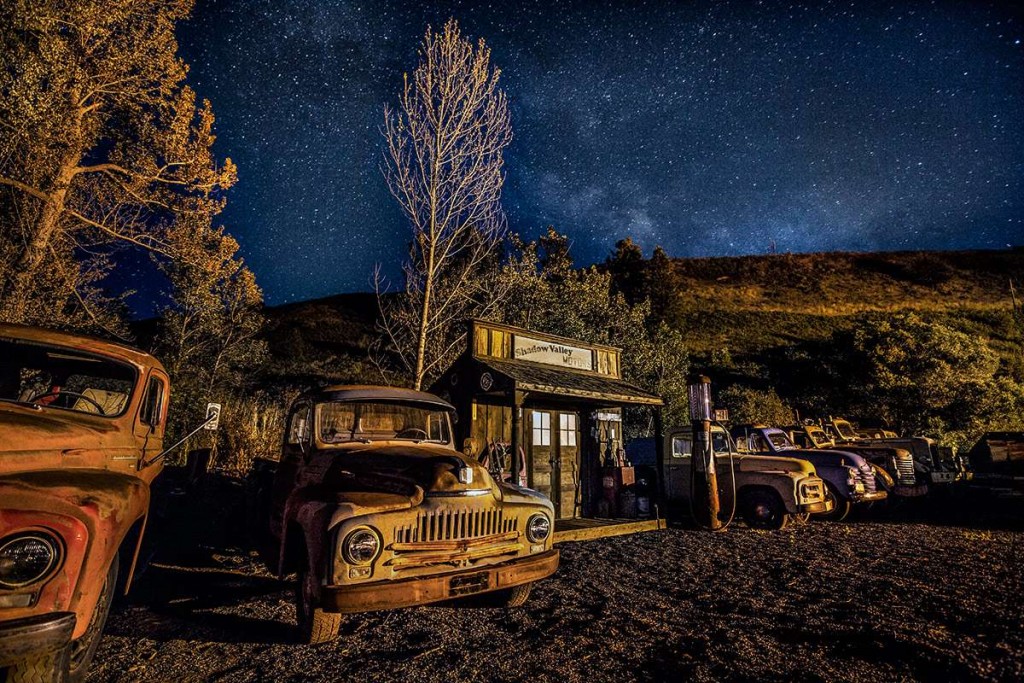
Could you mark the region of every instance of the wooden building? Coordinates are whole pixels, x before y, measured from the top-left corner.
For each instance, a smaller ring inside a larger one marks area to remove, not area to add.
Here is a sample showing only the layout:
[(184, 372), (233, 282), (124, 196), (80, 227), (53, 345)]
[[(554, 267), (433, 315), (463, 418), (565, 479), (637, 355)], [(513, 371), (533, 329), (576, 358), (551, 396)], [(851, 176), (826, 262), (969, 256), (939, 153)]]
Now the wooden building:
[(648, 406), (655, 411), (655, 424), (660, 426), (661, 398), (621, 380), (621, 349), (482, 321), (470, 321), (467, 349), (430, 390), (452, 402), (459, 414), (456, 433), (463, 451), (481, 459), (503, 474), (504, 478), (544, 493), (552, 499), (558, 520), (595, 516), (602, 493), (602, 469), (623, 445), (622, 407), (634, 405)]

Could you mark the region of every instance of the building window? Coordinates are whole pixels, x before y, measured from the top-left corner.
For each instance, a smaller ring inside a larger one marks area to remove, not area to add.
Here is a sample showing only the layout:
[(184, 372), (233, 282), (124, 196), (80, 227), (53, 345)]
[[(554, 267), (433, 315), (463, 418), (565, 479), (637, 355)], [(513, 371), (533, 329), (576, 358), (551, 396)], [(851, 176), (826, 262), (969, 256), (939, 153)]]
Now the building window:
[(535, 446), (551, 446), (551, 430), (550, 413), (537, 411), (533, 411), (532, 416), (533, 435), (532, 444)]
[(574, 414), (562, 413), (560, 416), (560, 445), (564, 446), (573, 447), (577, 446), (577, 416)]

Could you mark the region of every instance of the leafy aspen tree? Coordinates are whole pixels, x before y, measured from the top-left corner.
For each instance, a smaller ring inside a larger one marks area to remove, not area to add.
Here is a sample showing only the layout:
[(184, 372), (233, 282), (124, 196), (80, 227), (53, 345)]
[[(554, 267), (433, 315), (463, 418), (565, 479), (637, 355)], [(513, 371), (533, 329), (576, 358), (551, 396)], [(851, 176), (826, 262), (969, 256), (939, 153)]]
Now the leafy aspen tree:
[(264, 325), (262, 293), (253, 274), (238, 255), (239, 243), (221, 228), (212, 228), (209, 216), (196, 216), (180, 218), (164, 235), (168, 249), (174, 258), (159, 262), (172, 287), (172, 302), (162, 313), (157, 351), (164, 362), (175, 384), (176, 409), (173, 416), (172, 429), (179, 429), (199, 421), (204, 413), (206, 401), (215, 400), (230, 404), (232, 411), (253, 386), (251, 374), (267, 357), (266, 344), (261, 335)]
[(211, 152), (213, 115), (208, 102), (197, 105), (195, 94), (183, 83), (187, 67), (176, 55), (175, 24), (188, 15), (192, 0), (138, 0), (127, 4), (90, 0), (13, 0), (0, 4), (0, 166), (0, 320), (59, 323), (64, 312), (76, 310), (103, 328), (103, 301), (95, 284), (108, 271), (110, 250), (118, 245), (133, 245), (166, 255), (164, 229), (182, 214), (214, 215), (222, 206), (221, 192), (235, 183), (235, 169), (230, 160), (218, 164)]
[(391, 192), (412, 228), (409, 256), (403, 267), (404, 290), (400, 296), (384, 296), (385, 285), (379, 274), (376, 279), (385, 352), (419, 389), (460, 349), (463, 319), (492, 310), (502, 298), (486, 275), (498, 258), (506, 226), (499, 200), (503, 183), (503, 153), (512, 138), (506, 95), (498, 86), (500, 70), (490, 65), (490, 51), (482, 39), (475, 46), (461, 34), (458, 24), (450, 19), (439, 33), (427, 29), (419, 54), (420, 63), (411, 75), (407, 73), (398, 108), (386, 107), (382, 132), (386, 144), (384, 174)]

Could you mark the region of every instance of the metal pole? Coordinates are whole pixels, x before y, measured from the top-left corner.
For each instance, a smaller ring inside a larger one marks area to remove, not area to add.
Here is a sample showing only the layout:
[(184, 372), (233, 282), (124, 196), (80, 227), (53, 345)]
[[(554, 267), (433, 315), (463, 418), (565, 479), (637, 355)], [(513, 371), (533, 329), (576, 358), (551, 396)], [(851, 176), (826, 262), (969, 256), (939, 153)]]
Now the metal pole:
[(711, 438), (711, 380), (701, 374), (691, 378), (689, 385), (690, 416), (692, 428), (692, 452), (691, 456), (693, 505), (694, 515), (698, 517), (697, 522), (716, 532), (723, 527), (719, 517), (720, 507), (715, 458)]
[(204, 428), (210, 423), (219, 417), (219, 413), (210, 416), (202, 423), (188, 434), (172, 445), (161, 452), (150, 460), (142, 462), (140, 469), (152, 465), (175, 449)]

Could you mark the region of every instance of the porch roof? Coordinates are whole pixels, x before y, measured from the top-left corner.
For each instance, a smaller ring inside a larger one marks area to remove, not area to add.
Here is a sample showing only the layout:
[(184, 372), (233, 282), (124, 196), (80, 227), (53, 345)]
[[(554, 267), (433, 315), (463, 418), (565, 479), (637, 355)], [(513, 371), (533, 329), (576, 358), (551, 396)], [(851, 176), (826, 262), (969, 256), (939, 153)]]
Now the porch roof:
[(625, 381), (584, 371), (506, 359), (477, 357), (476, 361), (492, 372), (503, 376), (513, 383), (518, 390), (564, 396), (571, 396), (609, 403), (660, 406), (665, 404), (661, 398)]

